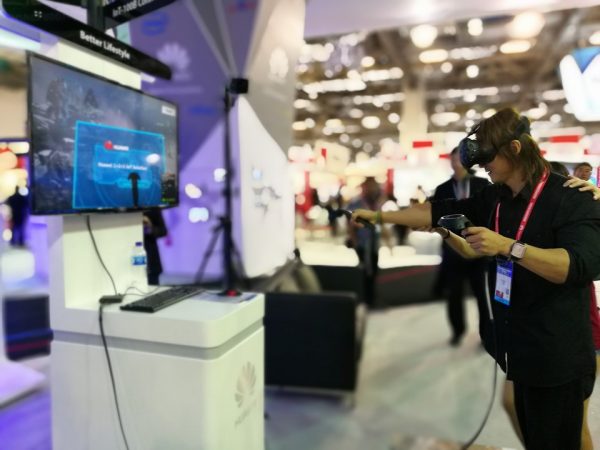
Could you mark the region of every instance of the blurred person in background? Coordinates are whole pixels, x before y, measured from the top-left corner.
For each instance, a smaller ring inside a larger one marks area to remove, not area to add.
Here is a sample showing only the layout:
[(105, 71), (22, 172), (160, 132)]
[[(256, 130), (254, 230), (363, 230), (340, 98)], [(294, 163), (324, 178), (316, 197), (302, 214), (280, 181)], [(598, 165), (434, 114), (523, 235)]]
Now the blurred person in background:
[(529, 120), (507, 107), (479, 123), (461, 143), (461, 160), (467, 165), (479, 164), (487, 171), (493, 183), (469, 199), (437, 201), (394, 212), (359, 210), (353, 212), (354, 221), (360, 218), (374, 222), (401, 223), (415, 228), (430, 227), (446, 214), (465, 214), (475, 225), (462, 230), (462, 237), (445, 229), (438, 231), (451, 247), (466, 257), (486, 257), (489, 263), (489, 290), (493, 320), (488, 317), (482, 329), (482, 337), (486, 349), (513, 383), (516, 414), (527, 450), (580, 450), (584, 405), (594, 389), (596, 362), (590, 318), (590, 284), (600, 271), (600, 206), (590, 195), (564, 188), (565, 178), (550, 172), (550, 165), (542, 156), (538, 145), (531, 136)]
[[(465, 297), (465, 282), (468, 280), (476, 300), (480, 317), (484, 317), (486, 309), (484, 277), (485, 265), (483, 261), (479, 259), (468, 260), (458, 254), (443, 242), (442, 247), (442, 261), (439, 268), (434, 288), (434, 295), (441, 297), (447, 294), (447, 315), (452, 333), (449, 344), (453, 346), (459, 346), (466, 330)], [(473, 176), (474, 172), (465, 168), (460, 161), (460, 155), (457, 147), (451, 151), (450, 160), (453, 174), (451, 178), (437, 187), (431, 199), (435, 201), (447, 199), (466, 199), (476, 194), (489, 184), (488, 180)]]
[(564, 176), (565, 178), (569, 178), (570, 176), (568, 169), (562, 163), (555, 161), (550, 161), (551, 169), (554, 173)]
[(592, 173), (592, 165), (586, 162), (583, 162), (578, 164), (574, 167), (573, 176), (580, 179), (585, 181), (589, 181), (591, 177)]
[[(368, 305), (373, 306), (375, 302), (376, 291), (375, 286), (378, 269), (378, 257), (381, 234), (381, 227), (371, 228), (362, 227), (358, 228), (351, 224), (348, 228), (348, 246), (354, 248), (360, 261), (363, 265), (364, 271), (365, 292), (367, 297), (366, 301)], [(374, 177), (368, 176), (361, 185), (361, 194), (349, 202), (348, 209), (352, 210), (359, 209), (381, 209), (386, 200), (381, 188)]]
[(157, 239), (167, 236), (167, 229), (163, 218), (161, 209), (153, 208), (143, 212), (144, 248), (147, 255), (147, 276), (149, 285), (159, 285), (159, 277), (163, 270)]
[(25, 232), (27, 221), (29, 214), (29, 200), (28, 195), (23, 195), (17, 186), (14, 194), (7, 199), (6, 202), (11, 211), (11, 227), (12, 235), (10, 243), (14, 246), (23, 247), (25, 246), (26, 239)]

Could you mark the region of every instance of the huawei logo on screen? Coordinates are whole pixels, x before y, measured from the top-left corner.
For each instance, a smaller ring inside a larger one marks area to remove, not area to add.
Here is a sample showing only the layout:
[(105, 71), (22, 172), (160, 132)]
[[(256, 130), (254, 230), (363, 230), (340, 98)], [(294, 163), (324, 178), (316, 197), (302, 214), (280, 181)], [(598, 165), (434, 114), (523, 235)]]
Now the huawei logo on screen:
[(115, 144), (108, 140), (104, 142), (104, 147), (106, 150), (123, 151), (128, 151), (131, 149), (127, 146), (119, 145)]

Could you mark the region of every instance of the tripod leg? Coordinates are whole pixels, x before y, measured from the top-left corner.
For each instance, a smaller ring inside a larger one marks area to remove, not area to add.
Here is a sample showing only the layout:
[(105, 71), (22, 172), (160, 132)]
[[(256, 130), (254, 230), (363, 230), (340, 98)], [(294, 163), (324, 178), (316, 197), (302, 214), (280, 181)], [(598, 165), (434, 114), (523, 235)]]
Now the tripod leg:
[(203, 256), (201, 264), (199, 269), (196, 274), (195, 279), (195, 283), (201, 284), (208, 262), (213, 252), (219, 237), (220, 233), (222, 230), (222, 226), (218, 226), (212, 230), (213, 232), (211, 240)]

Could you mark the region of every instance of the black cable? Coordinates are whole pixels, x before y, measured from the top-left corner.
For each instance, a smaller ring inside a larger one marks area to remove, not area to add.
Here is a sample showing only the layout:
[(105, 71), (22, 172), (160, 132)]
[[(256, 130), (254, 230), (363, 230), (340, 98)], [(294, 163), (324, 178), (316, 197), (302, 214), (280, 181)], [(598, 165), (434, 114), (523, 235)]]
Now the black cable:
[(111, 383), (112, 390), (116, 408), (121, 434), (127, 450), (129, 450), (129, 447), (125, 432), (120, 410), (114, 375), (113, 372), (112, 365), (108, 349), (103, 323), (103, 312), (104, 304), (100, 304), (99, 309), (99, 324), (101, 336), (102, 341), (105, 353), (108, 366)]
[(461, 450), (467, 450), (472, 445), (482, 432), (488, 420), (495, 400), (497, 380), (498, 366), (496, 361), (497, 351), (496, 333), (492, 308), (489, 291), (488, 278), (487, 269), (484, 273), (484, 284), (487, 304), (488, 308), (490, 324), (493, 333), (494, 353), (493, 361), (494, 367), (492, 394), (484, 417), (479, 427), (475, 433), (461, 448)]
[[(103, 325), (103, 312), (104, 304), (100, 303), (98, 320), (102, 342), (106, 357), (111, 383), (112, 390), (116, 408), (121, 434), (127, 450), (129, 450), (129, 446), (126, 437), (120, 410), (114, 375)], [(115, 295), (118, 295), (115, 282), (110, 272), (105, 264), (97, 246), (91, 227), (90, 216), (86, 215), (86, 225), (94, 247), (98, 259), (111, 281)]]
[(97, 246), (91, 227), (90, 218), (89, 214), (86, 217), (86, 222), (87, 228), (89, 233), (97, 256), (101, 264), (109, 278), (112, 284), (115, 295), (119, 295), (118, 294), (115, 282), (111, 274), (105, 264)]

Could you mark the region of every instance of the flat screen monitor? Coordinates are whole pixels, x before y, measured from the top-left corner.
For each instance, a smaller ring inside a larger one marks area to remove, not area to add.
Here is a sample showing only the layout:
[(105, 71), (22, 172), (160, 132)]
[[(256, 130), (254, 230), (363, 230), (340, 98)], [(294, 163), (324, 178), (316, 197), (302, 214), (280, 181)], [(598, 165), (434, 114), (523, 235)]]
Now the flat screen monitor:
[(29, 58), (29, 118), (30, 124), (32, 213), (41, 215), (98, 212), (112, 212), (171, 207), (178, 205), (178, 111), (175, 104), (146, 94), (142, 92), (40, 56), (31, 54)]

